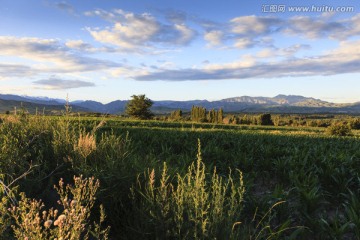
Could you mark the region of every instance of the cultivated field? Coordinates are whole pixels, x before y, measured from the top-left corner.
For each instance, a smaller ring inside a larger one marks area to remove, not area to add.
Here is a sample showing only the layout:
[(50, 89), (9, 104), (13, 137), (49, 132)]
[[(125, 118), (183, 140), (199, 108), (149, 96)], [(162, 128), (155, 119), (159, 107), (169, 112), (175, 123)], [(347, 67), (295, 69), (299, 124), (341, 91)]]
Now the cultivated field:
[(72, 117), (67, 115), (60, 117), (2, 115), (0, 122), (0, 190), (0, 236), (4, 239), (60, 239), (77, 239), (81, 238), (116, 239), (360, 239), (360, 145), (359, 132), (353, 130), (353, 136), (339, 137), (327, 134), (326, 128), (308, 127), (230, 125), (203, 123), (150, 121), (139, 121), (110, 117), (106, 118)]

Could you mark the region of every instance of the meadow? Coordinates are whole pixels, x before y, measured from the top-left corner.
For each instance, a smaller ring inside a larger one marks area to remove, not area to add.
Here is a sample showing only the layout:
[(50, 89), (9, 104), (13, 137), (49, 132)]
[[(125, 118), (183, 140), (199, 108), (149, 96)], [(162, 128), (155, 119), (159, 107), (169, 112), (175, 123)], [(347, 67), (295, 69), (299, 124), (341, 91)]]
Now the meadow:
[(24, 115), (2, 115), (0, 122), (0, 190), (0, 238), (5, 239), (112, 239), (360, 239), (360, 145), (359, 132), (355, 129), (352, 136), (339, 137), (327, 134), (326, 128), (310, 127), (231, 125), (204, 123), (132, 120), (114, 117), (39, 116)]

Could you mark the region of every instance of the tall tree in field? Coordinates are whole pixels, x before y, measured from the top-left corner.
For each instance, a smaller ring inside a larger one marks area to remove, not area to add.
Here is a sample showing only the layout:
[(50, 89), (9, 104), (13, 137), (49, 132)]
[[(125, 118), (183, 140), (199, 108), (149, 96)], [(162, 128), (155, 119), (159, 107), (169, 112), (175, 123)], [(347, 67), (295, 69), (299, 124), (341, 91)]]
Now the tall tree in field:
[(195, 122), (205, 122), (207, 120), (206, 117), (206, 109), (202, 107), (198, 106), (192, 106), (191, 113), (191, 120)]
[(208, 112), (208, 116), (207, 118), (208, 122), (213, 123), (217, 123), (218, 119), (218, 112), (213, 109)]
[(153, 102), (148, 98), (144, 95), (133, 95), (131, 100), (128, 103), (126, 107), (126, 114), (127, 114), (132, 117), (139, 119), (150, 119), (153, 115), (153, 114), (150, 110), (150, 108), (153, 104)]
[(256, 122), (260, 125), (274, 125), (274, 124), (271, 118), (271, 114), (261, 114), (258, 119), (258, 122)]
[(218, 123), (222, 123), (223, 121), (223, 110), (221, 107), (218, 111), (218, 116), (216, 117), (218, 117), (217, 121)]

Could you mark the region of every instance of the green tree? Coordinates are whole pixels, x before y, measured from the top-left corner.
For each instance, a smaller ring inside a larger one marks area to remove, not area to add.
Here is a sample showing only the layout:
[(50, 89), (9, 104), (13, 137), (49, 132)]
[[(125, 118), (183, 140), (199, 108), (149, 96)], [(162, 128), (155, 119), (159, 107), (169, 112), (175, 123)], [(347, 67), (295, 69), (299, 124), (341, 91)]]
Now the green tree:
[(217, 111), (216, 111), (213, 109), (209, 111), (208, 114), (207, 118), (208, 122), (213, 123), (217, 123)]
[(206, 120), (206, 108), (205, 108), (198, 106), (193, 106), (191, 110), (191, 120), (195, 122), (206, 122), (207, 118)]
[(258, 119), (258, 124), (261, 125), (274, 125), (274, 124), (271, 118), (271, 114), (261, 114)]
[(217, 121), (219, 122), (217, 123), (222, 123), (223, 121), (223, 110), (221, 107), (218, 112), (218, 116), (216, 117), (218, 117)]
[(126, 107), (126, 114), (127, 114), (132, 117), (139, 119), (150, 119), (153, 115), (153, 114), (150, 110), (150, 108), (153, 104), (153, 102), (148, 98), (144, 95), (133, 95), (131, 100), (128, 103)]

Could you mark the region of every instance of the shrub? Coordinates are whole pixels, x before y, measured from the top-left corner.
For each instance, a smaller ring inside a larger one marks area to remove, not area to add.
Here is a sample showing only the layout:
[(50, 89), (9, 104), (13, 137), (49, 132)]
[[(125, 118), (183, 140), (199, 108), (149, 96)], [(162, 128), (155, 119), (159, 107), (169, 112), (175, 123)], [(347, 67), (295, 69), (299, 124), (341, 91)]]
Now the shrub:
[(360, 119), (358, 118), (354, 118), (356, 119), (351, 120), (349, 124), (350, 124), (351, 129), (360, 129)]
[(348, 124), (342, 123), (333, 123), (332, 125), (328, 127), (326, 131), (327, 133), (328, 134), (334, 136), (351, 136), (352, 134), (351, 129)]

